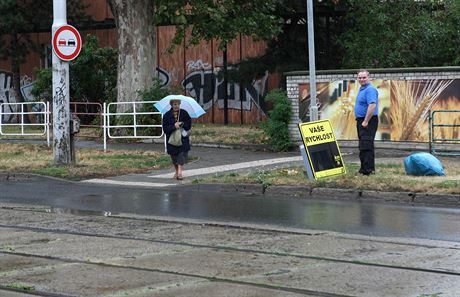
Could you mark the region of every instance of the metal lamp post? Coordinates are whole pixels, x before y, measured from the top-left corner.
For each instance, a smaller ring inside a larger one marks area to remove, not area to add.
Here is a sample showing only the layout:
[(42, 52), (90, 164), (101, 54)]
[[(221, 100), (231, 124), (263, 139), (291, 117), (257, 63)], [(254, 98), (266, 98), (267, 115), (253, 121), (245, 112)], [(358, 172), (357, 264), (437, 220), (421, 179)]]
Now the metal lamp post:
[(312, 0), (307, 0), (307, 13), (308, 35), (308, 42), (309, 64), (309, 70), (310, 92), (310, 121), (314, 121), (318, 120), (318, 114), (316, 84), (315, 54), (314, 33), (313, 5)]

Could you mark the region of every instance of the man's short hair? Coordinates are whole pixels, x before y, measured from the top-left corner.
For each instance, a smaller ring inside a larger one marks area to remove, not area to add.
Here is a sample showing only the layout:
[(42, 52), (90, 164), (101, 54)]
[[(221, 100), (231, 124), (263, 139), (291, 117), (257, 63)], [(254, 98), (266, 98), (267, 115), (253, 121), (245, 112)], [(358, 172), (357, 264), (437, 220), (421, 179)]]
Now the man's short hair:
[(368, 73), (367, 74), (368, 77), (370, 74), (368, 70), (366, 69), (361, 69), (356, 73), (358, 74), (362, 72)]

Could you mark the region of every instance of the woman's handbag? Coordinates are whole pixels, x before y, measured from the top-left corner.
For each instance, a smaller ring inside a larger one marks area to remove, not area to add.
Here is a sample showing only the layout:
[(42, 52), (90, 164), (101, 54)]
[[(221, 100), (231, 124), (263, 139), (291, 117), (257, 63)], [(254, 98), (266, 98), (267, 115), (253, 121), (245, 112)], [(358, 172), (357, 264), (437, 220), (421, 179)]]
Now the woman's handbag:
[(169, 138), (168, 143), (174, 146), (178, 146), (176, 147), (182, 146), (182, 140), (181, 129), (177, 129), (173, 131)]
[[(172, 132), (168, 141), (169, 144), (174, 146), (178, 147), (182, 146), (182, 135), (181, 130), (183, 129), (177, 129)], [(180, 110), (179, 113), (178, 120), (180, 115)]]

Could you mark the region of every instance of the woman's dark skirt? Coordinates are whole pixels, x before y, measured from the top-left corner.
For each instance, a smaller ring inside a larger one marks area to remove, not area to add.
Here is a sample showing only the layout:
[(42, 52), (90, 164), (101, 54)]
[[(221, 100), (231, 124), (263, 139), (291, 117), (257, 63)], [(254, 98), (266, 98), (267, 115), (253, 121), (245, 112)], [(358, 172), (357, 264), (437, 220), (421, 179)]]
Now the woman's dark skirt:
[(175, 165), (184, 165), (187, 161), (188, 156), (188, 152), (181, 152), (175, 155), (170, 154), (172, 162)]

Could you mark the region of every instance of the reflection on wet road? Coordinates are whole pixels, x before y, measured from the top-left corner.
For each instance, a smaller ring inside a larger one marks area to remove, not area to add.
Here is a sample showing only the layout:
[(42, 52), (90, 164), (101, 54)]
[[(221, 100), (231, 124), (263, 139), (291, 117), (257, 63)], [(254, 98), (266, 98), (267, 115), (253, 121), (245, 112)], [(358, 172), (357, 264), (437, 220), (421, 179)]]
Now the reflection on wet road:
[(112, 190), (97, 191), (70, 195), (71, 191), (60, 195), (32, 194), (28, 195), (15, 193), (14, 197), (5, 193), (0, 194), (0, 201), (44, 205), (58, 208), (93, 211), (105, 211), (115, 213), (132, 213), (142, 215), (167, 216), (172, 217), (230, 222), (261, 224), (305, 229), (324, 230), (367, 235), (397, 237), (408, 237), (456, 241), (460, 242), (460, 209), (453, 209), (364, 202), (292, 199), (272, 197), (268, 198), (261, 195), (249, 196), (237, 193), (187, 192), (156, 190), (131, 190), (125, 189), (117, 191)]

